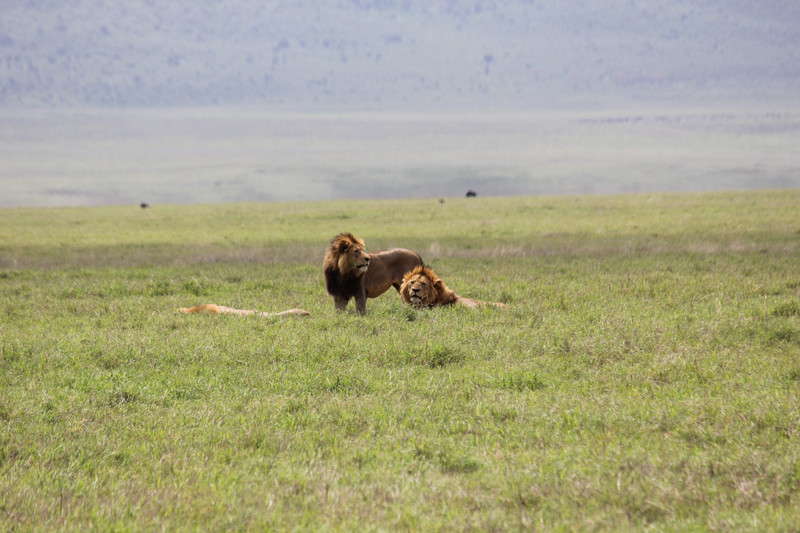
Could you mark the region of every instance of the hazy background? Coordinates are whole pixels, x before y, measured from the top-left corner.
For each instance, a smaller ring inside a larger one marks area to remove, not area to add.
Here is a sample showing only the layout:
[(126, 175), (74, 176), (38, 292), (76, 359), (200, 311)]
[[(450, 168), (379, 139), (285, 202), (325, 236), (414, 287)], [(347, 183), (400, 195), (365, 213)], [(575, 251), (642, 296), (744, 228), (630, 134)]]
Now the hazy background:
[(0, 206), (91, 205), (145, 201), (159, 203), (461, 196), (468, 187), (488, 195), (796, 187), (800, 185), (800, 3), (789, 1), (502, 1), (359, 0), (246, 2), (125, 0), (0, 0)]

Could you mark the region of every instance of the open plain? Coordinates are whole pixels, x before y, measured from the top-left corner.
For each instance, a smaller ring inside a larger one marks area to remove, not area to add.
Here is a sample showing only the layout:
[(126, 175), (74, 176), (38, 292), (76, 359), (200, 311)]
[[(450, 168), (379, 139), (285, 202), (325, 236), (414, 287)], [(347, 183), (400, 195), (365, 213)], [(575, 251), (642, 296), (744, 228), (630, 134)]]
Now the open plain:
[(288, 114), (252, 109), (114, 110), (0, 110), (0, 207), (139, 205), (295, 201), (461, 197), (471, 188), (481, 196), (642, 193), (800, 188), (800, 115), (796, 107), (751, 104), (739, 106), (665, 107), (628, 107), (620, 110), (546, 111), (515, 113), (346, 113)]
[[(303, 530), (795, 530), (800, 517), (800, 191), (768, 191), (526, 197), (258, 203), (0, 210), (0, 530), (168, 529)], [(369, 302), (367, 316), (335, 312), (322, 282), (321, 261), (327, 241), (341, 230), (365, 238), (368, 250), (396, 245), (416, 249), (458, 294), (506, 303), (509, 309), (442, 308), (420, 311), (404, 308), (394, 290)], [(291, 319), (179, 314), (176, 308), (204, 303), (270, 311), (302, 306), (312, 316)]]

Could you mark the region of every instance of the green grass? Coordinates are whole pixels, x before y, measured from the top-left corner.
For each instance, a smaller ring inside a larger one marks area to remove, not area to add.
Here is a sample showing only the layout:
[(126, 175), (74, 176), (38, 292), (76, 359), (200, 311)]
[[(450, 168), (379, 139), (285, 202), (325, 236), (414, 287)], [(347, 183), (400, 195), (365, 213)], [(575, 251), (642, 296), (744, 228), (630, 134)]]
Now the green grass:
[[(524, 530), (796, 530), (800, 515), (800, 190), (764, 192), (611, 196), (434, 200), (125, 208), (0, 210), (0, 530), (84, 529)], [(369, 250), (394, 245), (417, 249), (457, 293), (507, 303), (510, 309), (405, 309), (393, 291), (368, 302), (368, 315), (336, 314), (322, 282), (321, 261), (328, 239), (346, 229), (365, 239)], [(209, 302), (268, 311), (303, 306), (312, 317), (283, 319), (178, 314), (176, 307)]]

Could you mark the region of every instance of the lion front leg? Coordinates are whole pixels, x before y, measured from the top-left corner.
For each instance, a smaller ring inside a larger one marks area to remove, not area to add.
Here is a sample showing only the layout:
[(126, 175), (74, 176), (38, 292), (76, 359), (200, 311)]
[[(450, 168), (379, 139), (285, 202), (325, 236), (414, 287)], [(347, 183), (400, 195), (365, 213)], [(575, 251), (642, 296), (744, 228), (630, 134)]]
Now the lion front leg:
[(338, 311), (345, 311), (346, 308), (349, 300), (349, 298), (345, 298), (340, 296), (334, 296), (334, 300), (335, 308)]
[(366, 290), (363, 288), (355, 294), (355, 302), (356, 310), (358, 314), (366, 314), (366, 303), (367, 299)]

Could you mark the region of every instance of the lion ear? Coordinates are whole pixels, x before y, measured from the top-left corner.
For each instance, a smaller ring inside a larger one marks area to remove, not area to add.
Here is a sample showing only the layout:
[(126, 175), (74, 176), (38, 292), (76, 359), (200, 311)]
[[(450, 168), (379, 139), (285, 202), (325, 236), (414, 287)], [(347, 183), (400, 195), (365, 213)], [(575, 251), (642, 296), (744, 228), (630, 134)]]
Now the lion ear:
[(443, 283), (441, 279), (437, 279), (433, 282), (433, 286), (438, 289), (442, 289), (443, 285)]
[(345, 241), (341, 241), (339, 244), (339, 253), (345, 254), (349, 249), (351, 247), (349, 243)]

